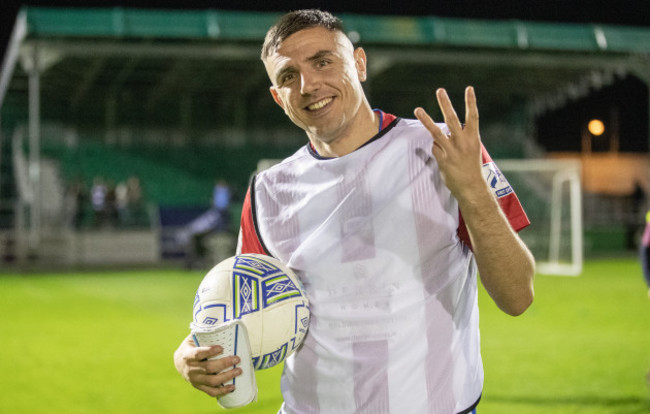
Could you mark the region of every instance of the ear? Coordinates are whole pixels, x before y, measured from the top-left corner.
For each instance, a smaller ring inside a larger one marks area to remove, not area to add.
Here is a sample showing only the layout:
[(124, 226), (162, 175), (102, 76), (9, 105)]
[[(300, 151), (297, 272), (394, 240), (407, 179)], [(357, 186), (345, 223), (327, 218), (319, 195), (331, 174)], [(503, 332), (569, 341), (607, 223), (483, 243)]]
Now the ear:
[(355, 48), (354, 53), (355, 65), (357, 72), (359, 80), (363, 83), (367, 78), (367, 63), (366, 56), (365, 52), (363, 48), (360, 47), (356, 49)]
[(273, 85), (269, 89), (274, 101), (283, 109), (284, 109), (284, 104), (278, 92)]

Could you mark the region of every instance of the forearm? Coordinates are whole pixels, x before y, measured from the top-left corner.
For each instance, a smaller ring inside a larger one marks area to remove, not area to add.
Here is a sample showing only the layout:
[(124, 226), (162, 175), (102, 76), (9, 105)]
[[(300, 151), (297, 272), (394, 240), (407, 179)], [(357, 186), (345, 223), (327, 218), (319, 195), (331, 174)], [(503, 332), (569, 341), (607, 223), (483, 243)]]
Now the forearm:
[(513, 230), (495, 198), (487, 187), (481, 187), (470, 192), (470, 197), (464, 198), (459, 198), (459, 206), (469, 233), (481, 281), (488, 292), (499, 308), (508, 314), (515, 316), (524, 312), (532, 303), (534, 294), (533, 283), (535, 268), (533, 256), (514, 230)]

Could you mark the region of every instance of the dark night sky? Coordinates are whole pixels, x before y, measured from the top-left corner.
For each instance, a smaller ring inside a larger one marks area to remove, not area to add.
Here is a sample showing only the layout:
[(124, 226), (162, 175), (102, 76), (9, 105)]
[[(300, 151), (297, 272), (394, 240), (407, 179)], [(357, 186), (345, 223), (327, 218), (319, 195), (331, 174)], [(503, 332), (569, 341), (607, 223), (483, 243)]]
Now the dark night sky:
[(412, 1), (406, 0), (342, 1), (338, 0), (322, 1), (295, 1), (257, 0), (223, 1), (188, 0), (146, 1), (142, 0), (122, 1), (73, 1), (55, 0), (43, 1), (33, 0), (29, 1), (3, 0), (0, 4), (0, 39), (3, 50), (10, 32), (17, 12), (21, 5), (56, 7), (107, 7), (162, 8), (250, 10), (263, 11), (285, 11), (298, 8), (318, 7), (336, 13), (341, 12), (369, 14), (406, 15), (434, 15), (444, 17), (491, 19), (510, 19), (631, 25), (641, 25), (650, 26), (650, 3), (646, 0), (599, 0), (589, 1), (555, 0), (446, 0)]

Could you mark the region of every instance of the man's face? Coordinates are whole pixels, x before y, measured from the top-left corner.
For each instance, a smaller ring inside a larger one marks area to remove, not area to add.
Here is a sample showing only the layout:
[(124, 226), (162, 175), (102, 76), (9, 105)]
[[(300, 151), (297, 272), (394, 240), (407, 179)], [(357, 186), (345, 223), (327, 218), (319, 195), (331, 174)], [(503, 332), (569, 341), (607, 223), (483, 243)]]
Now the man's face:
[(263, 61), (273, 85), (270, 89), (274, 100), (282, 107), (289, 118), (298, 126), (305, 130), (311, 139), (317, 139), (325, 143), (332, 143), (349, 132), (364, 99), (364, 93), (360, 83), (365, 80), (366, 67), (365, 54), (361, 48), (354, 50), (350, 40), (342, 33), (318, 27), (302, 30), (293, 34), (283, 41), (278, 49)]

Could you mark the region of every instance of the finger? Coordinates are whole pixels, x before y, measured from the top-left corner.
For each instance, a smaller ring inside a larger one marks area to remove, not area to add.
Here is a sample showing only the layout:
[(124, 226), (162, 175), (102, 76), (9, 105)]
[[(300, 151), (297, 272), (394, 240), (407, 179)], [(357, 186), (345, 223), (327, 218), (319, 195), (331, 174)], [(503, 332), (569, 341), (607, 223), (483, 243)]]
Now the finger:
[(236, 377), (242, 374), (240, 367), (217, 374), (199, 375), (192, 381), (192, 385), (196, 388), (201, 390), (213, 396), (223, 395), (235, 389), (234, 385), (229, 383)]
[(479, 116), (478, 112), (477, 101), (474, 88), (472, 86), (468, 86), (465, 91), (465, 102), (466, 106), (465, 111), (465, 127), (468, 131), (473, 132), (477, 132), (479, 129)]
[(196, 367), (192, 369), (191, 368), (189, 373), (190, 383), (196, 387), (203, 386), (217, 387), (229, 382), (234, 378), (241, 375), (243, 371), (241, 368), (235, 368), (217, 371), (213, 371), (203, 368)]
[(414, 114), (416, 117), (435, 138), (440, 139), (447, 139), (447, 135), (437, 125), (424, 109), (420, 107), (418, 107), (414, 110)]
[(228, 381), (237, 376), (241, 375), (242, 370), (236, 366), (240, 361), (239, 357), (233, 356), (205, 362), (202, 362), (190, 369), (189, 378), (190, 376), (192, 384), (199, 384), (216, 386)]
[(230, 381), (234, 378), (242, 374), (242, 368), (234, 368), (223, 371), (211, 373), (211, 372), (201, 374), (197, 374), (194, 382), (192, 383), (199, 385), (206, 385), (216, 387), (221, 385)]
[(436, 91), (436, 96), (439, 106), (441, 110), (446, 124), (452, 134), (453, 135), (457, 134), (462, 131), (462, 127), (455, 110), (452, 105), (447, 93), (445, 89), (441, 88)]
[(188, 334), (190, 335), (187, 335), (183, 342), (187, 345), (188, 345), (192, 347), (196, 347), (196, 345), (193, 338), (192, 334)]
[(190, 354), (188, 359), (198, 361), (203, 361), (218, 355), (223, 352), (223, 348), (219, 345), (215, 345), (210, 347), (196, 347), (192, 353)]
[(443, 158), (446, 153), (444, 146), (447, 145), (449, 140), (447, 135), (437, 126), (433, 120), (423, 108), (418, 107), (414, 110), (414, 114), (431, 134), (433, 138), (432, 152), (435, 158), (439, 160)]
[(227, 357), (208, 361), (205, 365), (206, 372), (211, 373), (218, 373), (235, 366), (240, 362), (240, 358), (236, 356)]
[(447, 153), (444, 147), (439, 144), (441, 140), (437, 139), (435, 139), (432, 148), (432, 153), (437, 161), (441, 162), (442, 161), (446, 158)]
[(195, 342), (192, 335), (190, 333), (184, 340), (181, 347), (177, 350), (185, 361), (190, 362), (194, 360), (200, 361), (218, 355), (223, 352), (223, 348), (219, 345), (198, 347)]
[(216, 387), (205, 385), (200, 385), (194, 387), (198, 389), (213, 397), (216, 397), (227, 394), (235, 390), (235, 386), (231, 384), (227, 385)]

